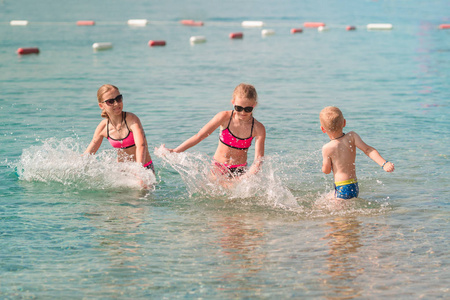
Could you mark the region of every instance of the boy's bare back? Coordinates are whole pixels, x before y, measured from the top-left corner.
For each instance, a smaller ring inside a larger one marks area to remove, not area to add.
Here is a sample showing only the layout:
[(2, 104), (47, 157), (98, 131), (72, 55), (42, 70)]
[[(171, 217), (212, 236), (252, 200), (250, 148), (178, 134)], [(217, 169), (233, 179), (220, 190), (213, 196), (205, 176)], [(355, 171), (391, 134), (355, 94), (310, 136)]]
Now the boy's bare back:
[(322, 169), (324, 173), (328, 174), (333, 171), (335, 181), (343, 181), (356, 178), (355, 163), (356, 154), (355, 137), (356, 133), (350, 132), (342, 136), (332, 140), (323, 146), (322, 150), (323, 156), (323, 165)]

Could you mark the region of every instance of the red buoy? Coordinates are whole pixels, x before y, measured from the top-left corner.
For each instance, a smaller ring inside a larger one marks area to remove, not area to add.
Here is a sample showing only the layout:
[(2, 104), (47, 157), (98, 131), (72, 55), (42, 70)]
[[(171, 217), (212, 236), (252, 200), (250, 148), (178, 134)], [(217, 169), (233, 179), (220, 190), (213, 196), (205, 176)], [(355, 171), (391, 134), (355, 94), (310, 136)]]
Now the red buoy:
[(243, 33), (241, 32), (238, 32), (234, 33), (230, 33), (229, 35), (230, 39), (242, 39), (243, 37)]
[(204, 24), (204, 23), (200, 21), (188, 20), (183, 20), (179, 21), (184, 25), (189, 26), (203, 26)]
[(162, 40), (150, 40), (148, 44), (150, 47), (157, 46), (164, 46), (166, 45), (166, 41)]
[(79, 20), (81, 21), (77, 21), (76, 25), (79, 26), (91, 26), (95, 25), (95, 21), (89, 20)]
[(346, 30), (349, 31), (356, 30), (356, 27), (354, 26), (350, 26), (350, 25), (346, 27)]
[(326, 24), (322, 22), (305, 22), (304, 25), (304, 27), (309, 28), (313, 28), (322, 27), (320, 26), (325, 27), (326, 25)]
[(31, 54), (38, 54), (39, 52), (39, 48), (18, 48), (17, 53), (18, 54), (22, 55)]
[(301, 28), (292, 28), (291, 31), (292, 34), (298, 33), (302, 33), (303, 31), (303, 29)]
[(450, 29), (450, 24), (442, 24), (438, 27), (441, 29)]

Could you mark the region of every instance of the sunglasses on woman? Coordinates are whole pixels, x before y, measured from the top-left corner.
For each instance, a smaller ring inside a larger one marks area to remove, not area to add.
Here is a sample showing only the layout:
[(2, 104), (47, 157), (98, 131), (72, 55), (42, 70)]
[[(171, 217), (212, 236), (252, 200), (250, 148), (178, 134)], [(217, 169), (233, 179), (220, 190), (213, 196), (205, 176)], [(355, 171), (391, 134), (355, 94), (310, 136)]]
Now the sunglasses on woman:
[(252, 112), (252, 111), (254, 107), (250, 106), (248, 107), (244, 107), (236, 105), (235, 104), (234, 108), (237, 112), (241, 112), (244, 111), (248, 113)]
[(106, 103), (108, 106), (112, 106), (114, 103), (115, 102), (119, 103), (118, 104), (122, 103), (123, 98), (122, 95), (123, 94), (120, 94), (114, 98), (103, 101), (102, 103)]

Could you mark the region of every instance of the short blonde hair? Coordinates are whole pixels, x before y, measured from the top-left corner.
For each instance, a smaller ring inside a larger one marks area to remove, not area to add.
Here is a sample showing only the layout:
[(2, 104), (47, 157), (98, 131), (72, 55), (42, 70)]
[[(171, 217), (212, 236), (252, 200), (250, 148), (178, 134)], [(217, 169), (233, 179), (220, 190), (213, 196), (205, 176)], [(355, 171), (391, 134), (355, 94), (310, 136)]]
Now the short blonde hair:
[[(112, 90), (116, 90), (119, 91), (119, 90), (116, 86), (109, 84), (104, 84), (99, 88), (97, 93), (98, 103), (104, 102), (103, 101), (103, 95), (108, 92)], [(104, 118), (109, 118), (107, 114), (103, 109), (101, 115)]]
[(320, 118), (321, 126), (326, 130), (331, 132), (335, 132), (341, 130), (344, 126), (344, 118), (342, 113), (340, 109), (336, 107), (332, 106), (328, 106), (323, 109), (320, 113)]
[(241, 83), (235, 88), (232, 96), (232, 100), (235, 100), (239, 95), (242, 99), (243, 98), (257, 102), (257, 94), (256, 90), (254, 86), (249, 84)]

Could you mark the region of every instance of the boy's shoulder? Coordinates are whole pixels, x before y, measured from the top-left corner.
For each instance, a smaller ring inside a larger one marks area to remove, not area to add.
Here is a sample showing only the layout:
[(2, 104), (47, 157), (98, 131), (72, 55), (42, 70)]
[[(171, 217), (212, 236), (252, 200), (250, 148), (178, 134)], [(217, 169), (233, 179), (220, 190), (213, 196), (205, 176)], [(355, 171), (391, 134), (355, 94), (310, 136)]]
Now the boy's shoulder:
[(322, 146), (322, 151), (325, 152), (329, 152), (333, 150), (336, 146), (334, 142), (333, 144), (333, 141), (330, 141), (328, 142)]

